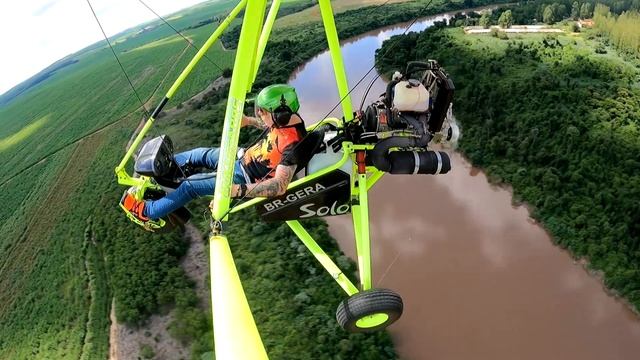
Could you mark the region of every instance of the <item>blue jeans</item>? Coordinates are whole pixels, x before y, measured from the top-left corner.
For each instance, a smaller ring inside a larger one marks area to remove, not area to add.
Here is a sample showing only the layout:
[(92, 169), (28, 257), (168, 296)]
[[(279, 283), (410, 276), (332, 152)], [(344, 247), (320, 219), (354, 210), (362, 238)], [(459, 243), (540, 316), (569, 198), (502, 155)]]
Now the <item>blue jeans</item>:
[[(196, 174), (184, 180), (176, 190), (157, 200), (151, 200), (145, 201), (144, 215), (152, 219), (159, 219), (183, 206), (193, 199), (203, 196), (214, 194), (216, 178), (214, 173), (210, 174)], [(205, 167), (213, 171), (217, 170), (219, 155), (219, 148), (198, 148), (173, 155), (179, 167), (189, 164), (195, 167)], [(246, 182), (239, 159), (235, 164), (234, 169), (233, 184), (244, 184)]]

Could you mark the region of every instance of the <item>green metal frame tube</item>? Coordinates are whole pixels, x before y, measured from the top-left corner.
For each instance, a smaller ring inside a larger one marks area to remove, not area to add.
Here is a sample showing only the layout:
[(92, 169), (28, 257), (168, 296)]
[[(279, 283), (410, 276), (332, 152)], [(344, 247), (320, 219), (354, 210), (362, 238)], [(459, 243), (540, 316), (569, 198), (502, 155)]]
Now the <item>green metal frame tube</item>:
[[(359, 203), (360, 207), (359, 216), (360, 222), (359, 233), (356, 233), (356, 241), (361, 243), (359, 255), (358, 253), (360, 275), (363, 290), (367, 290), (372, 288), (372, 274), (371, 261), (370, 240), (368, 208), (368, 192), (365, 188), (359, 190)], [(358, 178), (358, 184), (367, 184), (367, 174), (361, 174)]]
[(266, 5), (266, 0), (248, 0), (240, 35), (238, 47), (236, 54), (232, 78), (228, 97), (222, 136), (214, 197), (212, 205), (212, 215), (214, 219), (221, 221), (226, 215), (229, 208), (234, 165), (236, 158), (240, 127), (247, 92), (252, 81), (253, 67), (257, 53), (258, 36), (262, 27)]
[[(154, 113), (158, 112), (175, 93), (192, 70), (222, 33), (245, 6), (248, 0), (242, 0), (216, 29), (213, 33), (192, 59), (185, 69), (181, 73), (169, 90)], [(153, 124), (155, 120), (154, 116), (150, 116), (121, 161), (115, 170), (120, 184), (130, 185), (126, 182), (130, 176), (125, 172), (125, 167), (128, 162)]]
[(369, 229), (368, 206), (367, 179), (367, 174), (358, 174), (356, 179), (352, 183), (352, 201), (358, 202), (352, 206), (352, 214), (354, 229), (357, 256), (360, 278), (361, 290), (367, 290), (372, 288), (372, 278), (371, 259)]
[(312, 254), (349, 296), (356, 294), (358, 291), (357, 287), (354, 285), (342, 271), (322, 249), (312, 237), (296, 219), (291, 221), (286, 221), (287, 225), (290, 227)]
[(255, 81), (266, 46), (271, 33), (272, 28), (281, 4), (281, 0), (273, 0), (260, 36), (258, 47), (258, 50), (255, 62), (254, 70), (252, 78), (254, 82)]
[(368, 192), (378, 180), (380, 180), (385, 173), (384, 172), (377, 169), (375, 169), (372, 173), (367, 180), (367, 186), (366, 188)]
[(345, 120), (353, 120), (353, 115), (351, 99), (349, 95), (349, 87), (345, 70), (334, 18), (330, 0), (319, 0), (319, 4), (331, 57), (333, 66), (340, 99), (343, 99), (341, 103)]
[(250, 309), (237, 271), (233, 259), (227, 239), (223, 236), (211, 236), (209, 240), (210, 248), (210, 269), (212, 310), (215, 347), (215, 357), (219, 360), (254, 359), (259, 360), (268, 358)]
[(125, 181), (129, 177), (127, 173), (126, 175), (125, 167), (142, 140), (153, 124), (155, 118), (151, 117), (146, 121), (144, 126), (139, 133), (121, 161), (115, 170), (119, 182)]

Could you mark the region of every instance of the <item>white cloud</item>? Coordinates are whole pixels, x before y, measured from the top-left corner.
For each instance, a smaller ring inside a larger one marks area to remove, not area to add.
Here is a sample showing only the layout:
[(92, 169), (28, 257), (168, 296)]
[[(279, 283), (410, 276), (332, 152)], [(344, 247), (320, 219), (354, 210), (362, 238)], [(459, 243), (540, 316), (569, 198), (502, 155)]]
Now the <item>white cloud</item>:
[[(10, 5), (5, 4), (0, 12), (0, 33), (2, 48), (0, 59), (0, 95), (57, 60), (84, 47), (103, 39), (102, 34), (91, 12), (86, 0), (32, 0), (30, 1), (10, 2)], [(137, 0), (90, 0), (108, 36), (149, 20), (156, 19), (154, 15)], [(204, 1), (200, 0), (143, 0), (157, 13), (165, 15)]]

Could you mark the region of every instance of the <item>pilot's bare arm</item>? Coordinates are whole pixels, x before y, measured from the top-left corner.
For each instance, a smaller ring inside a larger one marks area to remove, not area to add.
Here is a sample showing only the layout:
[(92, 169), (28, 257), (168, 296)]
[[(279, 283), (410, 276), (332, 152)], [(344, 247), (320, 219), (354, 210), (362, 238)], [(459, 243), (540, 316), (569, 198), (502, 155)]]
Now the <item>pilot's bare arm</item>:
[[(247, 184), (246, 197), (273, 197), (281, 195), (285, 193), (290, 182), (294, 175), (296, 169), (296, 165), (291, 165), (287, 166), (283, 165), (278, 165), (276, 168), (274, 177), (259, 183)], [(240, 196), (241, 190), (239, 185), (233, 184), (231, 193), (232, 197), (236, 197)]]
[(252, 117), (245, 115), (243, 115), (241, 123), (241, 127), (249, 126), (253, 126), (257, 128), (262, 129), (266, 128), (266, 126), (262, 120), (256, 117)]

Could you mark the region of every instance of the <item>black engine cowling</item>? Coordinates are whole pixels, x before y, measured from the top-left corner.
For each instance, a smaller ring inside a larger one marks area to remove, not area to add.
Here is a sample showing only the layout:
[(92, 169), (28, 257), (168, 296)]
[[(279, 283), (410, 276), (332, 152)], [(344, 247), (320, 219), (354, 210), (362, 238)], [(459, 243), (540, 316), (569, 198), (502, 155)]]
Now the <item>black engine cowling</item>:
[[(397, 73), (387, 87), (387, 91), (380, 100), (368, 106), (361, 116), (362, 131), (359, 139), (361, 143), (375, 144), (374, 149), (369, 152), (369, 160), (377, 169), (394, 174), (445, 174), (451, 169), (450, 158), (446, 152), (428, 150), (428, 144), (439, 131), (444, 130), (451, 131), (449, 126), (443, 130), (443, 125), (447, 117), (452, 102), (454, 87), (453, 82), (435, 60), (427, 63), (410, 61), (404, 75)], [(420, 71), (419, 80), (410, 76)], [(449, 140), (452, 136), (444, 136), (445, 140)]]

